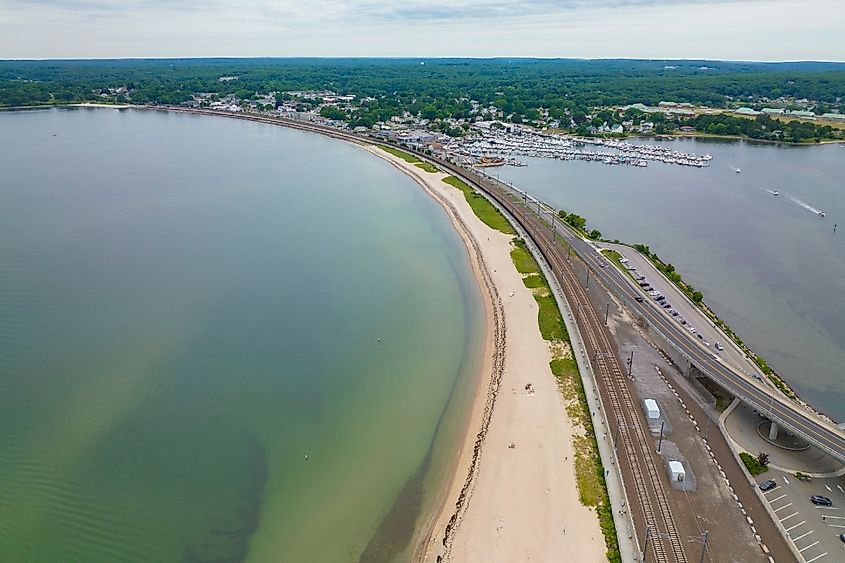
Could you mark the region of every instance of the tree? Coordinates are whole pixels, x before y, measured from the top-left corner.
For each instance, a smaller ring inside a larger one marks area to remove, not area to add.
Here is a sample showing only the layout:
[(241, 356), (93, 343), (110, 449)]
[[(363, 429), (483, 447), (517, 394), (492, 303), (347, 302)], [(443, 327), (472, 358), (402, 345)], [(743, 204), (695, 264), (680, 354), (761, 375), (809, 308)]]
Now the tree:
[(694, 302), (698, 304), (699, 302), (700, 304), (703, 299), (703, 294), (699, 291), (695, 290), (694, 292), (693, 290), (691, 297)]
[(759, 452), (757, 458), (756, 458), (759, 464), (763, 467), (768, 467), (769, 463), (769, 456), (768, 454), (764, 452)]
[(601, 233), (598, 229), (593, 229), (589, 234), (589, 238), (594, 239), (592, 240), (597, 240), (601, 238)]
[(565, 219), (566, 222), (575, 228), (583, 231), (586, 226), (586, 219), (574, 213), (570, 213), (572, 214), (567, 215)]

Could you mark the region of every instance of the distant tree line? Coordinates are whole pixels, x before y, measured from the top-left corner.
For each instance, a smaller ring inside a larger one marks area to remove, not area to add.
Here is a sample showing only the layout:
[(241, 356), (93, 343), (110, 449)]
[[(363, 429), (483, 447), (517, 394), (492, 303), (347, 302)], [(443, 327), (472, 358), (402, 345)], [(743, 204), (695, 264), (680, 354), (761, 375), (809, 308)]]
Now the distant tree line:
[[(169, 60), (29, 61), (0, 61), (0, 105), (9, 106), (100, 100), (102, 91), (124, 85), (131, 92), (114, 100), (141, 103), (180, 104), (199, 91), (250, 99), (258, 92), (305, 90), (328, 90), (357, 96), (357, 108), (350, 118), (354, 124), (367, 126), (406, 113), (429, 120), (469, 117), (472, 109), (468, 100), (476, 100), (484, 107), (493, 107), (516, 123), (536, 121), (543, 113), (556, 120), (568, 115), (582, 124), (590, 109), (641, 102), (652, 106), (663, 100), (726, 107), (734, 100), (787, 97), (817, 100), (827, 109), (841, 108), (845, 82), (845, 65), (834, 63), (749, 63), (696, 61), (484, 59), (439, 59), (422, 61), (411, 59), (177, 59)], [(222, 76), (237, 76), (237, 80), (219, 81)]]

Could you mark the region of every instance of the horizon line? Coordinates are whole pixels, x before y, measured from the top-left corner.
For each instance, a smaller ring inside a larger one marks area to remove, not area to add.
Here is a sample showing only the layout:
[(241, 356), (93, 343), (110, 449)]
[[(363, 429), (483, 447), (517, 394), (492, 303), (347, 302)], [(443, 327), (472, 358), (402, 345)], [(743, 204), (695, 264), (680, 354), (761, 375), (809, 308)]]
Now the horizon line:
[(167, 56), (88, 57), (72, 57), (68, 58), (56, 57), (30, 58), (0, 58), (0, 62), (39, 62), (58, 61), (63, 62), (98, 61), (209, 60), (233, 60), (256, 59), (279, 60), (412, 60), (428, 61), (449, 60), (502, 60), (529, 61), (533, 60), (552, 61), (623, 61), (666, 62), (704, 62), (766, 64), (798, 64), (802, 63), (845, 64), (845, 60), (821, 59), (765, 60), (717, 58), (639, 57), (576, 57), (554, 56), (509, 56), (497, 55), (484, 57), (478, 56), (410, 56), (406, 55), (386, 56), (363, 55), (359, 56), (327, 55), (241, 55), (237, 56), (221, 55), (183, 56), (173, 55)]

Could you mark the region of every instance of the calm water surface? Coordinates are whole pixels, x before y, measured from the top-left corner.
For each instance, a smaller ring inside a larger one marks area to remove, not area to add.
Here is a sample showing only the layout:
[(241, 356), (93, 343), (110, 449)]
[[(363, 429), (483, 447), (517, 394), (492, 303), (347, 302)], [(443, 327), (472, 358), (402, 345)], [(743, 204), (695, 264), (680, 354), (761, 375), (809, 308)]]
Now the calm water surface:
[(340, 561), (404, 557), (419, 516), (429, 507), (448, 463), (445, 453), (461, 423), (459, 414), (477, 358), (482, 311), (464, 249), (443, 211), (409, 180), (386, 163), (348, 144), (281, 128), (223, 119), (115, 110), (36, 111), (0, 114), (0, 520), (0, 561)]
[[(712, 166), (702, 170), (650, 162), (647, 169), (527, 158), (528, 167), (498, 169), (499, 175), (560, 208), (583, 215), (606, 238), (645, 243), (663, 259), (672, 262), (688, 281), (704, 292), (706, 301), (759, 354), (788, 380), (805, 399), (839, 420), (845, 420), (845, 283), (845, 147), (837, 145), (795, 147), (732, 142), (683, 140), (667, 142), (676, 150), (712, 154)], [(825, 219), (804, 208), (795, 199), (827, 213)], [(780, 192), (775, 197), (765, 189)], [(739, 175), (731, 167), (741, 168)]]

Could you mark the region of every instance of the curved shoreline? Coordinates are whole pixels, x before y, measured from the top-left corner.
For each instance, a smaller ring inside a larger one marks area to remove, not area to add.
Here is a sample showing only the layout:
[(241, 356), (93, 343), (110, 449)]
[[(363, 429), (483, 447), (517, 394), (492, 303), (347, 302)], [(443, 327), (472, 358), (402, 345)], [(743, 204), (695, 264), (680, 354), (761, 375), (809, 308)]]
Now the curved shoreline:
[[(488, 319), (482, 363), (471, 394), (471, 412), (450, 469), (451, 479), (444, 478), (444, 491), (436, 500), (425, 521), (418, 520), (412, 543), (406, 548), (416, 561), (444, 561), (453, 553), (456, 560), (489, 560), (502, 557), (518, 560), (529, 558), (545, 560), (567, 554), (574, 560), (593, 561), (604, 557), (605, 542), (594, 511), (579, 502), (572, 444), (574, 429), (549, 364), (551, 357), (549, 346), (540, 333), (534, 296), (515, 267), (511, 257), (512, 237), (490, 228), (479, 219), (460, 190), (442, 181), (445, 172), (431, 173), (377, 149), (372, 142), (341, 129), (252, 114), (236, 114), (171, 107), (141, 107), (137, 109), (227, 117), (316, 133), (352, 143), (391, 163), (422, 187), (445, 211), (464, 242), (483, 298)], [(516, 393), (528, 381), (533, 383), (539, 393)], [(513, 389), (513, 395), (498, 393), (504, 378)], [(502, 531), (503, 514), (508, 520), (507, 531)], [(500, 293), (510, 290), (506, 305)], [(481, 472), (482, 452), (487, 460)], [(514, 452), (513, 440), (520, 445)], [(500, 523), (489, 526), (492, 518)]]
[[(415, 561), (435, 560), (440, 561), (448, 559), (453, 541), (469, 503), (479, 473), (482, 449), (486, 439), (504, 371), (506, 336), (504, 309), (499, 291), (483, 258), (479, 244), (472, 232), (461, 218), (455, 206), (441, 193), (429, 186), (425, 180), (427, 172), (379, 149), (367, 141), (342, 130), (337, 130), (309, 123), (302, 123), (250, 114), (230, 114), (196, 109), (161, 107), (136, 107), (141, 109), (233, 118), (306, 131), (349, 142), (386, 161), (410, 178), (444, 209), (451, 223), (464, 243), (474, 276), (481, 292), (485, 310), (485, 332), (482, 363), (471, 403), (471, 412), (459, 443), (458, 457), (454, 465), (454, 473), (444, 481), (445, 490), (431, 514), (422, 525), (415, 545), (411, 550)], [(454, 510), (448, 510), (448, 503), (455, 497)], [(444, 188), (455, 189), (443, 183)], [(442, 528), (442, 538), (438, 540)]]
[[(480, 465), (482, 447), (485, 442), (504, 370), (506, 337), (504, 312), (501, 297), (483, 257), (477, 241), (471, 231), (460, 217), (454, 205), (427, 185), (422, 176), (425, 172), (413, 169), (411, 165), (373, 146), (364, 149), (388, 162), (398, 170), (409, 177), (444, 209), (451, 223), (465, 244), (468, 257), (485, 305), (486, 329), (481, 372), (476, 385), (472, 411), (460, 443), (459, 457), (456, 461), (453, 473), (446, 481), (450, 484), (435, 509), (424, 524), (413, 552), (415, 561), (423, 561), (431, 557), (433, 550), (438, 549), (436, 531), (443, 526), (443, 536), (440, 541), (443, 551), (436, 559), (448, 558), (455, 533), (469, 502)], [(444, 527), (443, 522), (449, 500), (457, 496), (454, 509), (449, 514)], [(479, 400), (483, 391), (484, 396), (483, 408), (479, 414)], [(466, 459), (467, 446), (471, 446), (471, 457)], [(462, 482), (458, 491), (455, 486)], [(462, 481), (458, 477), (465, 475)]]

